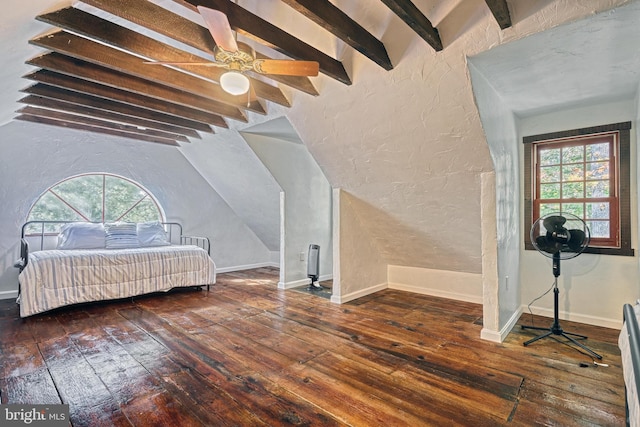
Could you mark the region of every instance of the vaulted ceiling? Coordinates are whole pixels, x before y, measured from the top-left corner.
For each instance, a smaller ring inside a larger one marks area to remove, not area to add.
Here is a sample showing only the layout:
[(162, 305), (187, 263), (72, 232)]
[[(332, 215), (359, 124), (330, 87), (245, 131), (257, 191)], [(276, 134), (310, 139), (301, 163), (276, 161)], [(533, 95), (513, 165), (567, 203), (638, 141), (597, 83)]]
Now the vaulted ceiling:
[[(35, 34), (28, 42), (42, 49), (42, 53), (26, 61), (33, 69), (23, 77), (26, 81), (16, 119), (172, 145), (179, 145), (229, 126), (232, 122), (249, 123), (250, 113), (267, 114), (271, 102), (286, 108), (292, 107), (288, 91), (297, 91), (313, 97), (322, 95), (310, 77), (266, 75), (248, 71), (252, 89), (249, 95), (232, 96), (219, 87), (220, 76), (225, 70), (218, 67), (189, 64), (195, 62), (213, 62), (216, 46), (195, 7), (201, 5), (224, 12), (233, 30), (237, 32), (241, 49), (251, 52), (258, 58), (269, 58), (317, 61), (322, 74), (345, 85), (351, 85), (351, 79), (342, 62), (305, 42), (295, 34), (290, 34), (257, 15), (228, 0), (168, 0), (161, 6), (150, 1), (132, 0), (84, 0), (43, 13), (33, 18), (52, 26), (46, 34)], [(327, 0), (281, 0), (296, 12), (296, 18), (317, 24), (385, 70), (392, 70), (393, 65), (382, 42), (339, 8)], [(380, 0), (435, 51), (446, 49), (437, 30), (421, 10), (409, 0)], [(512, 25), (506, 0), (485, 0), (480, 6), (489, 8), (502, 30)], [(179, 65), (150, 65), (150, 61), (183, 63)]]

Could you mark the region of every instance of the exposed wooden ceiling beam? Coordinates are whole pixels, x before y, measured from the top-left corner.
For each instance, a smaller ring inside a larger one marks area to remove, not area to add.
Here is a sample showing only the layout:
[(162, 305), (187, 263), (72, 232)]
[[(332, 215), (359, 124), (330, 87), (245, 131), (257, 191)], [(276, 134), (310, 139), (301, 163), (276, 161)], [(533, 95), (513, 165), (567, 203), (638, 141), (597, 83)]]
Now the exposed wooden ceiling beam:
[(68, 57), (55, 52), (51, 52), (26, 61), (31, 65), (115, 88), (124, 90), (134, 94), (149, 96), (160, 100), (177, 104), (230, 118), (238, 121), (247, 122), (247, 118), (241, 110), (235, 107), (193, 94), (188, 93), (159, 84), (112, 70), (107, 68), (84, 61)]
[(238, 108), (246, 108), (251, 111), (261, 114), (267, 114), (262, 106), (257, 100), (247, 104), (246, 96), (233, 96), (225, 92), (219, 85), (167, 67), (145, 64), (143, 59), (94, 41), (61, 30), (32, 39), (30, 43), (70, 57), (85, 61), (157, 84), (202, 97)]
[(28, 115), (41, 117), (73, 123), (81, 124), (98, 128), (112, 129), (129, 133), (133, 135), (142, 135), (169, 140), (177, 142), (183, 142), (190, 143), (189, 139), (185, 136), (151, 129), (146, 129), (135, 126), (98, 118), (74, 114), (63, 111), (49, 109), (32, 106), (25, 106), (17, 111), (18, 113)]
[(201, 139), (199, 133), (192, 129), (185, 128), (174, 126), (129, 115), (117, 113), (110, 111), (69, 102), (58, 99), (54, 99), (33, 95), (28, 95), (17, 101), (30, 106), (45, 108), (51, 110), (56, 110), (78, 115), (85, 115), (89, 117), (135, 126), (143, 130), (147, 129), (159, 131), (171, 134), (181, 135), (187, 137)]
[[(50, 13), (39, 15), (36, 19), (94, 40), (113, 46), (158, 62), (208, 62), (206, 59), (184, 51), (83, 11), (72, 7), (68, 7)], [(250, 79), (257, 96), (290, 108), (290, 103), (279, 88), (270, 85), (256, 79)], [(222, 68), (197, 65), (175, 66), (215, 82), (219, 82), (220, 77), (226, 70)], [(244, 96), (241, 101), (225, 93), (220, 94), (218, 90), (211, 90), (211, 96), (218, 96), (236, 103), (247, 104)]]
[(18, 120), (31, 122), (78, 130), (104, 134), (157, 143), (174, 146), (179, 146), (180, 144), (173, 140), (149, 136), (142, 134), (135, 134), (117, 129), (112, 129), (105, 127), (100, 127), (57, 119), (27, 114), (20, 114), (15, 118)]
[(23, 76), (27, 79), (43, 83), (52, 86), (124, 103), (130, 105), (153, 110), (157, 112), (165, 113), (210, 125), (217, 126), (219, 122), (224, 127), (228, 126), (223, 118), (219, 115), (165, 101), (92, 82), (53, 71), (49, 70), (41, 69)]
[(350, 86), (351, 81), (342, 63), (298, 39), (256, 15), (227, 0), (175, 0), (183, 4), (188, 3), (195, 7), (199, 5), (218, 10), (226, 14), (230, 24), (233, 29), (274, 49), (294, 59), (314, 61), (318, 62), (322, 73)]
[[(208, 30), (204, 27), (186, 19), (148, 1), (132, 0), (83, 0), (84, 3), (141, 26), (212, 55), (215, 53), (215, 44)], [(319, 94), (308, 77), (268, 75), (269, 78), (314, 96)], [(256, 57), (263, 59), (270, 58), (256, 52)], [(256, 93), (260, 96), (257, 86)]]
[(511, 18), (506, 0), (485, 0), (486, 4), (490, 9), (501, 29), (505, 29), (512, 26)]
[[(212, 128), (207, 124), (177, 116), (164, 113), (116, 101), (45, 84), (39, 83), (21, 90), (25, 93), (37, 98), (47, 98), (77, 105), (81, 108), (84, 107), (93, 108), (156, 122), (188, 130), (195, 133), (200, 132), (213, 133)], [(222, 125), (227, 125), (223, 121)]]
[(384, 4), (388, 7), (408, 25), (430, 45), (437, 51), (441, 51), (443, 47), (438, 30), (432, 26), (431, 22), (428, 19), (410, 0), (382, 0)]
[(382, 67), (386, 70), (392, 70), (393, 66), (385, 48), (383, 44), (369, 32), (334, 5), (327, 0), (281, 0), (301, 14), (312, 20), (335, 35), (355, 49)]

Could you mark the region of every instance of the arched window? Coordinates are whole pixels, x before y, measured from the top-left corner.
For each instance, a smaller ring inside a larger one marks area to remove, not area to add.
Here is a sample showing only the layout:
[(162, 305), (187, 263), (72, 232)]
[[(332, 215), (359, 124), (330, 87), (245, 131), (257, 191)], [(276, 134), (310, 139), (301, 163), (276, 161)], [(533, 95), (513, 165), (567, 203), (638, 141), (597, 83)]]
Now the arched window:
[(27, 217), (27, 221), (40, 220), (80, 221), (95, 222), (110, 222), (121, 221), (130, 222), (165, 221), (164, 212), (152, 194), (137, 183), (126, 178), (110, 174), (103, 173), (99, 174), (87, 174), (70, 177), (52, 186), (41, 195), (33, 205)]

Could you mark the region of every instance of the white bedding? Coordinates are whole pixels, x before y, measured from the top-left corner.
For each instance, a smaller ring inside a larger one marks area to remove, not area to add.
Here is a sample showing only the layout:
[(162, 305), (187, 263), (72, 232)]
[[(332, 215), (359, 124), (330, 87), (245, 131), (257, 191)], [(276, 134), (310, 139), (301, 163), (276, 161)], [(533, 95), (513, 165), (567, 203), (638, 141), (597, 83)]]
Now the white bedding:
[(172, 288), (215, 284), (216, 279), (215, 264), (204, 249), (197, 246), (185, 245), (166, 246), (129, 249), (54, 250), (30, 252), (28, 264), (19, 276), (21, 292), (20, 297), (20, 315), (24, 317), (62, 306), (85, 302), (116, 299), (160, 291), (167, 291)]

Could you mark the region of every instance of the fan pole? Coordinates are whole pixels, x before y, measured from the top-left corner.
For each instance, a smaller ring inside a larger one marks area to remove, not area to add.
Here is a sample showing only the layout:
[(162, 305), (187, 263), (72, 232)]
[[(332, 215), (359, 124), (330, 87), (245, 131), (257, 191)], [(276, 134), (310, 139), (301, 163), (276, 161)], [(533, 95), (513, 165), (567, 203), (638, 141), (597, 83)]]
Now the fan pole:
[(577, 341), (574, 337), (581, 339), (587, 339), (587, 336), (566, 332), (561, 328), (559, 321), (559, 291), (557, 283), (560, 272), (560, 251), (553, 254), (553, 263), (554, 285), (553, 289), (554, 297), (554, 321), (550, 328), (546, 328), (522, 325), (521, 328), (524, 329), (543, 330), (547, 332), (540, 335), (523, 343), (524, 347), (541, 339), (554, 335), (560, 335), (598, 359), (602, 359), (602, 356), (596, 353), (583, 344)]

